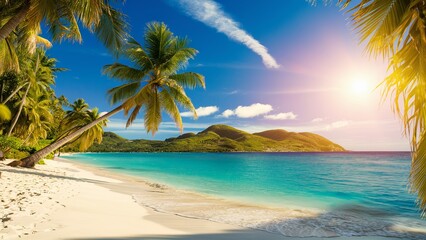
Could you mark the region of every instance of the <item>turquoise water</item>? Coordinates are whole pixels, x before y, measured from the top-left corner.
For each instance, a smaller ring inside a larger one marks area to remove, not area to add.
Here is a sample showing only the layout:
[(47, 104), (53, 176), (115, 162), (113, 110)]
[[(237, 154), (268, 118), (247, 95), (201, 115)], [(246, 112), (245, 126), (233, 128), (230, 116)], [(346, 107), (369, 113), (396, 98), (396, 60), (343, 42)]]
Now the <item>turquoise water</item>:
[(408, 193), (408, 178), (410, 166), (410, 153), (404, 153), (85, 153), (64, 157), (80, 162), (96, 165), (104, 168), (140, 176), (179, 188), (252, 203), (271, 206), (315, 208), (330, 210), (346, 206), (360, 206), (379, 211), (416, 219), (421, 219), (415, 203), (415, 196)]

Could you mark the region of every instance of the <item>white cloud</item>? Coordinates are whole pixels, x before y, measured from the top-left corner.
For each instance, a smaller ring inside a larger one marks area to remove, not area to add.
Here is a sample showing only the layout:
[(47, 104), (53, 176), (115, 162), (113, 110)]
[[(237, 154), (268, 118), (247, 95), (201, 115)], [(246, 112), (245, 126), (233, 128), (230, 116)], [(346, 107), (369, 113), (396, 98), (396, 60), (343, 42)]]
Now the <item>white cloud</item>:
[(238, 117), (239, 118), (252, 118), (257, 116), (264, 115), (268, 113), (273, 110), (272, 106), (268, 104), (267, 104), (256, 103), (248, 106), (239, 106), (235, 109), (234, 110), (228, 109), (223, 112), (219, 115), (216, 117), (223, 118), (227, 118), (234, 115)]
[(268, 52), (267, 48), (261, 44), (258, 40), (255, 39), (244, 30), (240, 28), (239, 24), (236, 22), (224, 12), (219, 4), (212, 0), (176, 0), (185, 11), (189, 15), (195, 19), (211, 27), (224, 34), (230, 38), (245, 45), (250, 49), (261, 57), (265, 66), (268, 68), (278, 68), (280, 67), (272, 56)]
[(234, 111), (235, 115), (240, 118), (250, 118), (266, 114), (273, 110), (272, 106), (268, 104), (264, 104), (256, 103), (249, 106), (238, 106)]
[(235, 111), (228, 109), (226, 110), (220, 115), (218, 116), (221, 117), (227, 118), (229, 117), (236, 114), (233, 112)]
[(315, 118), (310, 121), (314, 123), (325, 121), (324, 120), (323, 118), (322, 118)]
[(292, 120), (296, 119), (297, 115), (292, 112), (287, 112), (285, 113), (281, 113), (270, 115), (265, 115), (264, 117), (265, 119), (276, 120)]
[(225, 94), (229, 95), (233, 95), (239, 93), (239, 91), (238, 90), (234, 90), (226, 93)]
[(349, 125), (349, 121), (335, 121), (337, 122), (332, 122), (332, 123), (325, 126), (325, 130), (330, 131), (328, 130), (335, 129), (345, 127)]
[[(196, 114), (197, 112), (198, 117), (208, 116), (218, 111), (220, 109), (216, 106), (209, 106), (205, 107), (200, 107), (196, 109)], [(193, 117), (193, 113), (191, 112), (182, 112), (181, 115), (183, 117)]]

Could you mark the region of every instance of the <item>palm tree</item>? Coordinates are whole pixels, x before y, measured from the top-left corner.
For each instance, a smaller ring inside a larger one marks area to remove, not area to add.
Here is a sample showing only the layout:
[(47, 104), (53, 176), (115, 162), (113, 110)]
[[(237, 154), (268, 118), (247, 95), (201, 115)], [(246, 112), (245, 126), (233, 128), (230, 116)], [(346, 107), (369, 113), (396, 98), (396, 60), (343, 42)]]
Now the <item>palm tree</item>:
[(137, 116), (142, 107), (145, 110), (144, 119), (144, 124), (147, 131), (155, 134), (162, 119), (161, 112), (163, 110), (168, 113), (180, 129), (182, 129), (182, 121), (177, 104), (181, 104), (185, 108), (191, 110), (196, 117), (195, 109), (190, 99), (184, 91), (184, 87), (193, 88), (199, 86), (205, 87), (204, 77), (197, 73), (191, 72), (177, 73), (187, 65), (188, 60), (194, 58), (197, 52), (194, 48), (189, 48), (187, 39), (174, 36), (173, 34), (164, 23), (153, 22), (148, 24), (144, 37), (145, 46), (143, 47), (134, 40), (130, 40), (127, 47), (122, 53), (135, 65), (133, 67), (118, 63), (105, 66), (104, 71), (107, 75), (125, 81), (125, 84), (114, 88), (109, 91), (111, 99), (111, 103), (123, 103), (116, 108), (88, 124), (28, 157), (10, 164), (13, 166), (33, 167), (37, 161), (49, 153), (69, 142), (81, 134), (106, 119), (123, 110), (127, 114), (132, 110), (127, 122), (127, 126), (131, 125)]
[[(101, 143), (103, 136), (103, 129), (107, 124), (107, 119), (104, 119), (91, 128), (87, 130), (67, 144), (69, 145), (78, 147), (79, 151), (84, 151), (88, 149), (94, 142)], [(73, 131), (77, 130), (83, 126), (95, 121), (102, 116), (101, 115), (97, 108), (92, 109), (85, 109), (84, 112), (72, 112), (76, 114), (68, 114), (69, 118), (65, 118), (66, 121), (64, 122), (65, 128), (65, 133), (69, 135)], [(78, 118), (74, 117), (78, 114)]]
[(97, 36), (104, 44), (109, 49), (114, 52), (120, 49), (123, 45), (126, 35), (125, 31), (127, 27), (123, 14), (113, 8), (108, 0), (82, 0), (78, 1), (62, 0), (49, 1), (19, 0), (7, 1), (0, 1), (0, 41), (6, 39), (13, 32), (19, 36), (19, 41), (20, 45), (25, 45), (30, 51), (35, 49), (36, 40), (41, 31), (41, 22), (45, 22), (49, 27), (48, 31), (52, 34), (53, 40), (59, 42), (65, 39), (81, 42), (82, 38), (80, 32), (79, 23)]
[(53, 116), (50, 110), (52, 100), (50, 96), (43, 93), (37, 93), (35, 92), (28, 96), (28, 103), (24, 107), (22, 116), (21, 121), (17, 130), (19, 136), (23, 139), (25, 144), (36, 144), (39, 139), (45, 139), (51, 127), (51, 123), (53, 122)]
[(12, 133), (21, 115), (23, 109), (27, 104), (27, 97), (30, 92), (36, 92), (32, 94), (38, 95), (42, 95), (44, 93), (48, 94), (48, 93), (53, 91), (51, 88), (55, 81), (55, 72), (62, 71), (64, 70), (55, 67), (56, 63), (56, 59), (48, 57), (43, 49), (38, 48), (34, 54), (30, 56), (21, 59), (22, 64), (21, 65), (22, 68), (21, 75), (22, 80), (16, 91), (11, 94), (13, 94), (22, 89), (24, 90), (22, 94), (18, 109), (13, 119), (7, 135), (10, 136)]
[[(101, 116), (99, 113), (97, 108), (90, 110), (88, 104), (82, 99), (78, 99), (70, 106), (71, 110), (67, 111), (66, 115), (62, 123), (62, 128), (61, 133), (58, 139), (60, 139), (72, 133), (82, 127), (96, 120)], [(107, 120), (103, 120), (93, 127), (83, 133), (67, 144), (67, 145), (78, 146), (80, 151), (84, 151), (92, 145), (95, 141), (99, 143), (102, 141), (103, 127), (106, 126)]]

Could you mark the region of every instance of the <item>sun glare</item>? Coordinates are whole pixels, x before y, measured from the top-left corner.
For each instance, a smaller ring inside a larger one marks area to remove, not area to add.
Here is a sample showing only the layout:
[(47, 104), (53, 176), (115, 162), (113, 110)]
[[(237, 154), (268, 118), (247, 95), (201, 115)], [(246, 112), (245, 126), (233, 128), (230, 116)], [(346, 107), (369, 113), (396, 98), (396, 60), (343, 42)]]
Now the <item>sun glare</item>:
[(372, 90), (371, 84), (367, 80), (363, 79), (357, 79), (352, 81), (349, 87), (350, 87), (350, 92), (356, 95), (361, 96), (366, 96), (370, 94)]

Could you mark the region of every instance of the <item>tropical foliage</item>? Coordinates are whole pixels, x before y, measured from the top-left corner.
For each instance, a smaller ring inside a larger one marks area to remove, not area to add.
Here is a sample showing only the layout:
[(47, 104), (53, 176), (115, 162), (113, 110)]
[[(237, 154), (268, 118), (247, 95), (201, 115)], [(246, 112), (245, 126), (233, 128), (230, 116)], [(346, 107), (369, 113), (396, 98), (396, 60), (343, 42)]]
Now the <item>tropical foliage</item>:
[(18, 70), (17, 46), (26, 50), (32, 54), (39, 43), (50, 46), (50, 42), (45, 39), (40, 37), (42, 21), (49, 27), (48, 30), (52, 37), (53, 41), (60, 42), (66, 39), (73, 41), (81, 42), (82, 38), (79, 26), (83, 26), (95, 34), (108, 49), (115, 53), (122, 47), (126, 37), (126, 31), (127, 25), (124, 19), (124, 15), (112, 7), (109, 1), (104, 0), (84, 1), (71, 1), (67, 0), (45, 1), (17, 0), (11, 1), (0, 1), (0, 59), (4, 60), (0, 67), (0, 74), (10, 70)]
[[(96, 120), (101, 116), (99, 113), (97, 108), (89, 109), (89, 105), (82, 99), (77, 99), (74, 103), (70, 105), (71, 110), (67, 111), (66, 115), (63, 120), (61, 126), (62, 131), (58, 139), (59, 139), (72, 133), (82, 127)], [(94, 142), (98, 143), (102, 143), (103, 129), (107, 124), (107, 120), (103, 120), (98, 123), (93, 127), (87, 130), (73, 140), (68, 144), (71, 148), (77, 146), (80, 152), (87, 150)]]
[(0, 104), (0, 121), (3, 120), (10, 120), (11, 118), (11, 113), (8, 107), (3, 104)]
[(108, 76), (125, 81), (125, 84), (112, 89), (108, 92), (110, 96), (112, 105), (118, 102), (123, 102), (122, 106), (126, 115), (132, 110), (127, 122), (126, 126), (130, 126), (135, 119), (142, 107), (145, 107), (144, 121), (147, 132), (154, 134), (158, 131), (158, 127), (161, 121), (161, 110), (166, 111), (176, 123), (178, 127), (182, 130), (182, 121), (177, 103), (193, 112), (196, 117), (195, 109), (191, 101), (185, 93), (184, 87), (193, 88), (198, 86), (205, 87), (204, 77), (197, 73), (192, 72), (176, 73), (181, 69), (185, 67), (189, 59), (193, 58), (197, 52), (194, 48), (189, 48), (187, 39), (174, 36), (164, 23), (153, 22), (147, 25), (147, 29), (144, 37), (145, 47), (143, 47), (133, 39), (130, 40), (127, 47), (123, 53), (135, 66), (129, 66), (119, 63), (105, 66), (104, 71)]
[[(69, 120), (68, 125), (63, 124), (67, 115), (64, 108), (70, 106), (67, 100), (64, 96), (56, 97), (53, 87), (55, 80), (56, 74), (64, 69), (56, 67), (56, 59), (47, 57), (45, 50), (41, 48), (37, 48), (33, 55), (25, 51), (18, 51), (20, 72), (10, 71), (0, 75), (0, 108), (2, 119), (0, 122), (0, 133), (8, 136), (2, 136), (2, 144), (8, 148), (2, 150), (8, 157), (17, 158), (21, 158), (26, 157), (49, 144), (54, 140), (60, 138), (64, 126), (68, 126), (72, 123)], [(102, 128), (106, 123), (102, 123), (96, 128), (89, 130), (91, 133), (85, 136), (86, 141), (79, 142), (84, 150), (95, 141), (100, 142), (103, 131)], [(99, 116), (96, 109), (91, 112), (88, 108), (85, 117), (80, 120), (80, 125), (86, 124)], [(10, 144), (18, 142), (15, 140), (18, 139), (19, 144)]]
[[(170, 115), (180, 129), (182, 129), (182, 121), (179, 110), (178, 105), (188, 109), (196, 115), (195, 109), (190, 99), (184, 91), (184, 87), (193, 88), (199, 86), (205, 87), (204, 77), (198, 73), (190, 72), (179, 73), (178, 71), (184, 68), (189, 60), (197, 54), (196, 50), (188, 47), (188, 39), (174, 36), (164, 23), (153, 22), (148, 24), (144, 37), (144, 47), (131, 38), (122, 53), (135, 65), (129, 66), (119, 63), (105, 66), (104, 71), (108, 76), (122, 80), (124, 84), (109, 90), (112, 104), (121, 103), (118, 107), (101, 116), (95, 115), (90, 117), (95, 120), (61, 137), (50, 145), (19, 161), (10, 164), (28, 167), (33, 167), (36, 162), (49, 153), (75, 140), (79, 136), (83, 134), (82, 142), (94, 139), (99, 139), (96, 129), (104, 123), (106, 119), (123, 110), (126, 115), (131, 112), (127, 122), (127, 127), (135, 120), (141, 109), (144, 109), (144, 124), (147, 132), (156, 133), (162, 118), (161, 114), (163, 110)], [(95, 129), (85, 135), (86, 131), (94, 127)], [(85, 149), (85, 145), (79, 145)]]

